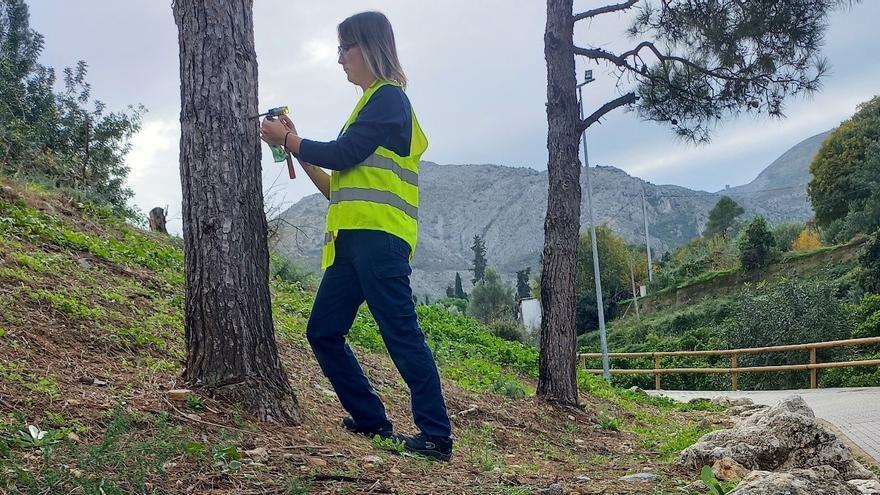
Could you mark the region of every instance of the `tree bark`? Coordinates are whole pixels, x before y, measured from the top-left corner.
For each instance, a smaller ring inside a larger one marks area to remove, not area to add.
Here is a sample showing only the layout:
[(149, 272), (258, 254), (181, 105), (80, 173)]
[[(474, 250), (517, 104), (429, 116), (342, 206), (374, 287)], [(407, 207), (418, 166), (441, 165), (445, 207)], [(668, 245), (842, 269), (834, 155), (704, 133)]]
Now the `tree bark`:
[(248, 117), (257, 114), (257, 68), (253, 33), (252, 0), (175, 0), (172, 6), (179, 34), (181, 93), (180, 171), (183, 190), (183, 227), (186, 271), (185, 334), (187, 356), (184, 378), (192, 388), (203, 390), (223, 400), (241, 404), (261, 420), (289, 423), (299, 423), (298, 405), (278, 356), (272, 318), (268, 281), (267, 221), (264, 214), (260, 167), (261, 151), (256, 120)]
[(538, 394), (545, 399), (567, 405), (577, 405), (575, 307), (575, 277), (576, 251), (579, 231), (581, 195), (578, 141), (580, 121), (577, 108), (575, 66), (573, 44), (572, 0), (547, 0), (547, 21), (544, 40), (548, 79), (547, 110), (548, 123), (549, 181), (548, 204), (545, 222), (545, 238), (543, 252), (544, 266), (541, 284), (542, 317), (540, 343)]
[(167, 234), (166, 221), (166, 213), (164, 209), (160, 207), (156, 207), (151, 209), (149, 213), (149, 226), (151, 231), (156, 232)]

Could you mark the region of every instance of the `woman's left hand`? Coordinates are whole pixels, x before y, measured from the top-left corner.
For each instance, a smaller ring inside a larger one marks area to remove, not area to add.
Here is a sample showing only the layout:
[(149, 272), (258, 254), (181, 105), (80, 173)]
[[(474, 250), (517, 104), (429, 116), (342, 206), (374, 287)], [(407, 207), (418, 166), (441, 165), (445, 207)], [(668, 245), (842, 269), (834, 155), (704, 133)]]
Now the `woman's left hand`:
[(288, 132), (292, 132), (283, 122), (276, 120), (271, 120), (265, 119), (262, 123), (260, 130), (261, 138), (262, 140), (271, 145), (283, 146), (285, 137)]

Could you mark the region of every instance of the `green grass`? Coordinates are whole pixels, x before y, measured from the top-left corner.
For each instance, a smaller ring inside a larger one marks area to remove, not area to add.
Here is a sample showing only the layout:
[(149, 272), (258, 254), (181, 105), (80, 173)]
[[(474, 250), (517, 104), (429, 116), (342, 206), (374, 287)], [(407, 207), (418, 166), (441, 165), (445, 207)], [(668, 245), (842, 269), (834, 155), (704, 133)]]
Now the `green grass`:
[(503, 465), (503, 455), (499, 452), (497, 447), (494, 442), (492, 435), (492, 428), (486, 425), (472, 426), (463, 428), (457, 435), (457, 449), (462, 452), (464, 461), (477, 469), (484, 472), (491, 471)]
[(52, 399), (58, 399), (60, 396), (58, 391), (56, 378), (54, 374), (39, 375), (29, 371), (27, 364), (22, 362), (8, 361), (6, 362), (0, 362), (0, 379), (20, 385), (26, 389), (36, 393), (45, 395)]
[(14, 431), (25, 425), (7, 427), (7, 433), (0, 436), (0, 472), (4, 472), (0, 487), (14, 493), (77, 493), (113, 495), (129, 493), (156, 493), (147, 487), (147, 482), (163, 476), (165, 471), (163, 465), (172, 458), (187, 454), (186, 446), (193, 443), (178, 428), (172, 427), (163, 415), (135, 417), (117, 408), (108, 419), (108, 426), (99, 444), (84, 446), (65, 439), (40, 449), (36, 470), (24, 457), (34, 449), (15, 444), (12, 440)]
[(106, 313), (102, 308), (92, 305), (87, 299), (62, 289), (58, 289), (51, 291), (41, 289), (31, 293), (29, 297), (38, 302), (47, 302), (55, 310), (74, 320), (97, 321), (103, 318)]
[[(66, 249), (87, 252), (100, 259), (123, 265), (143, 267), (163, 274), (169, 284), (178, 286), (183, 284), (183, 253), (175, 246), (157, 241), (136, 231), (122, 222), (117, 222), (114, 236), (102, 237), (78, 231), (48, 214), (27, 206), (23, 201), (11, 201), (0, 200), (0, 236), (15, 241), (41, 242), (51, 244)], [(34, 265), (42, 267), (42, 261)]]

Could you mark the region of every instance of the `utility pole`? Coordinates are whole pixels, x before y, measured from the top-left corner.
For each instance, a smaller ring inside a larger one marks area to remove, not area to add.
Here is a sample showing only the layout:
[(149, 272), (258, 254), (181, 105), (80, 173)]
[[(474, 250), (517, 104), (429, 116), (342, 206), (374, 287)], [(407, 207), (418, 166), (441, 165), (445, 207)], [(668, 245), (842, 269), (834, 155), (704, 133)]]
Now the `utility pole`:
[[(586, 177), (588, 210), (589, 214), (594, 272), (595, 287), (599, 325), (600, 344), (602, 356), (603, 376), (609, 383), (611, 378), (610, 372), (602, 293), (595, 224), (592, 205), (592, 191), (588, 157), (587, 148), (586, 129), (583, 130), (582, 137), (584, 156), (584, 172)], [(592, 70), (585, 70), (585, 81), (577, 85), (581, 121), (584, 117), (582, 87), (595, 80), (592, 75)]]
[(631, 253), (627, 250), (628, 251), (627, 255), (628, 263), (630, 271), (631, 279), (631, 284), (633, 299), (633, 303), (635, 307), (636, 314), (639, 325), (641, 324), (640, 314), (638, 302), (638, 296), (634, 279), (634, 275), (633, 262)]
[(645, 227), (645, 237), (647, 256), (647, 268), (649, 283), (653, 282), (653, 271), (652, 256), (650, 244), (646, 203), (645, 192), (643, 187), (642, 191), (642, 195), (643, 211)]

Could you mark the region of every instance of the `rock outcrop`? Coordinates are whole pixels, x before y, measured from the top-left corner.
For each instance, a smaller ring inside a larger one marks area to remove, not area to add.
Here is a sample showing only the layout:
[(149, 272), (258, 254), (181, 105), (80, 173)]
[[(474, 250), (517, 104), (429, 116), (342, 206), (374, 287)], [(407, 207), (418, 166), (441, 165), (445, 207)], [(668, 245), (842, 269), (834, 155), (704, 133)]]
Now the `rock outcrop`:
[(831, 467), (843, 480), (876, 479), (874, 475), (854, 459), (848, 448), (832, 433), (818, 424), (812, 411), (800, 396), (791, 396), (781, 401), (774, 406), (757, 412), (740, 420), (733, 428), (711, 432), (680, 454), (678, 463), (698, 471), (705, 465), (711, 465), (720, 459), (729, 458), (746, 468), (759, 471), (786, 472), (798, 470), (798, 476), (807, 476), (804, 472), (812, 468)]

